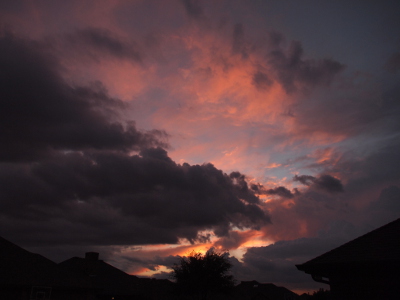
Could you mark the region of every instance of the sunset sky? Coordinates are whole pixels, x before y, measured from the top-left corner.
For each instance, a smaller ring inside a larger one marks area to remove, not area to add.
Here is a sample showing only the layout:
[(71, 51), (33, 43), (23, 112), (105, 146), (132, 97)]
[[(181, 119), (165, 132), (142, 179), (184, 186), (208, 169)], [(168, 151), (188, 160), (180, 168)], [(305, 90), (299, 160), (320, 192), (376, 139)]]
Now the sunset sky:
[(113, 0), (25, 1), (0, 1), (0, 236), (57, 262), (92, 251), (100, 251), (100, 258), (131, 274), (166, 278), (171, 266), (179, 256), (213, 247), (221, 251), (229, 249), (236, 279), (269, 282), (300, 292), (329, 287), (312, 281), (311, 276), (297, 270), (295, 266), (369, 231), (400, 217), (400, 1), (234, 0)]

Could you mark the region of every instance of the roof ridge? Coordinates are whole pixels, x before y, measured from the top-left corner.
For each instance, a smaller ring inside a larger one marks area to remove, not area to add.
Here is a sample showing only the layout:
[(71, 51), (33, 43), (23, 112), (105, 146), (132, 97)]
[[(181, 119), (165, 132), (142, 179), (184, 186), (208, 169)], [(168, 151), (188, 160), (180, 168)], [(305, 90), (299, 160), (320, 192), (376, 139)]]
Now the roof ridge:
[(296, 265), (297, 266), (303, 266), (308, 264), (317, 263), (322, 258), (329, 257), (329, 256), (338, 252), (344, 249), (348, 249), (349, 248), (349, 244), (359, 243), (360, 241), (364, 241), (368, 239), (369, 237), (377, 235), (380, 232), (385, 231), (392, 226), (398, 223), (399, 223), (400, 226), (400, 218), (397, 219), (392, 221), (386, 224), (368, 232), (343, 244), (335, 248), (316, 257), (302, 264)]

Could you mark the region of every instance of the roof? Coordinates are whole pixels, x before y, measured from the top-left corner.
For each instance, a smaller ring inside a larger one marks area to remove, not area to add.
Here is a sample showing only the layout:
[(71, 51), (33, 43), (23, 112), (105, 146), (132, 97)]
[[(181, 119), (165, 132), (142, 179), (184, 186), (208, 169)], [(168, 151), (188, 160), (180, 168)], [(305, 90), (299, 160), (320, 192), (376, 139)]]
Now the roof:
[(0, 238), (0, 285), (29, 286), (75, 287), (77, 288), (86, 286), (85, 278), (70, 273), (62, 269), (54, 262), (38, 254), (33, 253), (26, 250), (1, 237)]
[(94, 287), (100, 289), (102, 294), (107, 294), (130, 295), (138, 292), (139, 279), (135, 275), (130, 275), (116, 268), (102, 260), (74, 257), (58, 264), (60, 267), (66, 270), (79, 273), (79, 274), (89, 276)]
[(241, 281), (241, 283), (235, 287), (235, 294), (239, 296), (242, 299), (296, 299), (300, 297), (297, 294), (284, 287), (279, 287), (271, 283), (260, 283), (254, 280), (250, 281)]
[(305, 263), (295, 266), (300, 270), (310, 274), (319, 273), (324, 276), (328, 275), (323, 273), (331, 272), (335, 268), (336, 272), (340, 267), (357, 266), (373, 267), (388, 266), (400, 266), (400, 218), (390, 223), (372, 231), (330, 251), (315, 258)]

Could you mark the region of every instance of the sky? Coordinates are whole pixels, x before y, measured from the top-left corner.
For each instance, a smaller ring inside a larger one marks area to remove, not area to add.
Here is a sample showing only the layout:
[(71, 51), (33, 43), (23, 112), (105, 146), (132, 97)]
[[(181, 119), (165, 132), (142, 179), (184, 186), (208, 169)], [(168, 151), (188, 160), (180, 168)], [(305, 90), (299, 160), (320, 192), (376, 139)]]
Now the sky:
[(314, 282), (310, 276), (297, 270), (295, 266), (400, 217), (400, 25), (398, 1), (322, 1), (192, 0), (28, 1), (0, 1), (0, 236), (57, 262), (98, 250), (102, 259), (131, 274), (166, 278), (179, 257), (194, 251), (229, 251), (235, 279), (274, 283), (298, 292), (309, 291), (328, 286)]

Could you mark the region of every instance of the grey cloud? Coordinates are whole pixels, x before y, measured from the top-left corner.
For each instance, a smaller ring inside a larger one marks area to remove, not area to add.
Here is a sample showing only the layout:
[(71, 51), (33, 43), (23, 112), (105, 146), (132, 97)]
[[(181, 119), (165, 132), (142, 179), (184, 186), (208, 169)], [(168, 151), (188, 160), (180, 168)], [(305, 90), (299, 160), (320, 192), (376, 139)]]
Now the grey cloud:
[(247, 45), (245, 40), (244, 31), (244, 27), (242, 23), (238, 23), (234, 25), (233, 33), (232, 48), (232, 53), (235, 54), (240, 54), (242, 57), (244, 59), (248, 58), (249, 54), (248, 53)]
[(257, 247), (249, 248), (243, 258), (243, 262), (238, 268), (242, 274), (248, 274), (245, 279), (250, 280), (257, 280), (261, 282), (273, 282), (278, 285), (283, 285), (290, 289), (294, 289), (307, 286), (307, 288), (316, 289), (322, 285), (315, 282), (311, 279), (309, 275), (302, 274), (295, 268), (295, 264), (304, 262), (331, 249), (332, 244), (339, 245), (337, 240), (336, 244), (331, 241), (324, 240), (315, 238), (316, 239), (301, 239), (290, 241), (283, 241), (264, 247)]
[(260, 71), (257, 72), (253, 74), (252, 82), (255, 87), (260, 90), (265, 90), (269, 88), (273, 83), (273, 80), (269, 78), (270, 77), (266, 74)]
[(305, 185), (310, 186), (317, 189), (332, 193), (342, 192), (344, 191), (343, 186), (340, 180), (331, 176), (331, 175), (326, 174), (322, 174), (317, 177), (315, 177), (308, 175), (296, 175), (293, 179), (294, 181), (298, 181)]
[(313, 281), (309, 275), (300, 272), (296, 269), (295, 264), (303, 263), (336, 247), (355, 238), (362, 233), (364, 233), (362, 229), (353, 227), (354, 225), (343, 220), (330, 224), (327, 230), (319, 232), (318, 236), (307, 238), (299, 238), (292, 240), (282, 240), (268, 246), (260, 247), (250, 247), (244, 255), (241, 263), (237, 262), (234, 270), (239, 280), (256, 280), (260, 282), (273, 282), (278, 285), (283, 285), (290, 289), (295, 289), (306, 287), (310, 289), (317, 289), (324, 286)]
[(343, 239), (338, 241), (336, 239), (337, 237), (330, 239), (326, 239), (318, 237), (313, 238), (303, 238), (286, 241), (282, 240), (268, 246), (262, 247), (256, 247), (250, 248), (244, 256), (244, 261), (249, 264), (256, 265), (257, 258), (264, 258), (271, 261), (282, 259), (289, 259), (302, 260), (316, 256), (317, 256), (335, 247), (339, 246)]
[(364, 228), (373, 229), (399, 217), (399, 191), (400, 169), (398, 156), (399, 150), (399, 143), (391, 140), (390, 145), (371, 152), (360, 160), (359, 153), (348, 152), (340, 156), (334, 165), (327, 166), (321, 162), (321, 169), (340, 175), (345, 185), (337, 179), (327, 174), (315, 176), (305, 175), (296, 175), (294, 180), (307, 186), (300, 192), (294, 192), (293, 206), (282, 206), (280, 200), (264, 203), (265, 208), (271, 212), (273, 225), (262, 229), (266, 237), (274, 240), (287, 239), (292, 239), (305, 234), (309, 236), (316, 234), (319, 229), (324, 228), (339, 215), (344, 219)]
[(316, 179), (314, 176), (306, 175), (294, 175), (296, 176), (292, 179), (295, 181), (297, 181), (303, 184), (308, 186), (312, 184)]
[[(3, 164), (0, 175), (0, 182), (8, 187), (1, 191), (1, 199), (8, 199), (0, 203), (4, 224), (20, 227), (25, 241), (58, 243), (121, 244), (175, 243), (180, 238), (185, 238), (193, 242), (204, 238), (197, 233), (202, 230), (210, 229), (223, 236), (232, 225), (241, 228), (257, 228), (270, 222), (268, 217), (255, 202), (256, 197), (247, 188), (247, 196), (242, 183), (236, 183), (227, 175), (210, 164), (200, 165), (177, 165), (167, 157), (165, 150), (160, 149), (149, 151), (144, 151), (139, 155), (130, 156), (108, 152), (90, 152), (62, 154), (38, 163), (20, 166)], [(30, 236), (33, 228), (42, 235)]]
[(31, 42), (10, 36), (0, 39), (0, 60), (3, 67), (0, 71), (2, 78), (0, 93), (0, 124), (3, 129), (0, 135), (1, 144), (0, 157), (0, 198), (5, 200), (0, 203), (0, 235), (7, 235), (8, 230), (13, 232), (15, 242), (30, 246), (47, 245), (109, 245), (177, 243), (181, 237), (193, 242), (208, 240), (207, 236), (199, 233), (205, 229), (214, 230), (220, 237), (228, 234), (232, 227), (257, 229), (270, 222), (269, 216), (261, 209), (259, 199), (248, 186), (244, 175), (238, 172), (227, 175), (210, 164), (199, 165), (177, 164), (167, 155), (165, 139), (166, 133), (159, 130), (143, 132), (136, 129), (134, 122), (120, 122), (118, 111), (126, 106), (122, 101), (110, 97), (101, 83), (90, 87), (70, 87), (59, 74), (57, 62), (54, 58), (44, 54), (41, 48)]
[(269, 64), (275, 72), (279, 81), (287, 92), (288, 93), (294, 92), (299, 88), (308, 88), (320, 85), (329, 85), (333, 79), (335, 75), (344, 69), (344, 65), (338, 62), (328, 58), (320, 60), (303, 59), (303, 49), (301, 43), (297, 41), (293, 41), (287, 51), (285, 51), (279, 48), (272, 51), (267, 55)]
[(124, 151), (138, 150), (142, 147), (167, 146), (162, 140), (166, 138), (166, 133), (162, 131), (141, 132), (136, 129), (134, 122), (124, 123), (116, 121), (118, 113), (125, 105), (122, 101), (110, 97), (105, 89), (100, 83), (89, 87), (72, 87), (66, 84), (59, 74), (59, 68), (55, 59), (48, 54), (44, 54), (34, 43), (22, 40), (12, 36), (5, 36), (0, 41), (0, 59), (2, 67), (0, 72), (2, 77), (0, 93), (0, 124), (3, 129), (0, 135), (0, 142), (8, 147), (2, 147), (0, 151), (0, 160), (32, 160), (36, 158), (48, 156), (56, 151), (63, 150), (102, 149)]
[(277, 195), (283, 198), (287, 198), (289, 199), (294, 197), (293, 193), (289, 190), (286, 188), (282, 186), (280, 186), (273, 189), (269, 189), (265, 191), (266, 194), (271, 195)]
[[(357, 76), (356, 80), (363, 82), (357, 87), (348, 87), (341, 89), (331, 90), (333, 94), (327, 95), (318, 95), (308, 98), (293, 110), (296, 117), (295, 121), (300, 134), (305, 135), (319, 132), (336, 135), (344, 135), (348, 137), (358, 137), (363, 141), (367, 136), (371, 139), (380, 140), (384, 142), (398, 132), (400, 127), (400, 122), (398, 116), (400, 112), (400, 102), (398, 101), (400, 94), (400, 90), (398, 86), (394, 84), (393, 78), (388, 79), (387, 84), (385, 88), (378, 87), (368, 79)], [(340, 95), (344, 92), (349, 93), (348, 97), (344, 98)], [(367, 147), (373, 147), (380, 146), (380, 141), (379, 143)], [(324, 102), (320, 102), (323, 96)]]
[(195, 19), (200, 19), (204, 17), (204, 12), (199, 0), (181, 0), (184, 6), (186, 11), (189, 16)]
[(283, 35), (281, 33), (274, 31), (270, 31), (267, 35), (267, 40), (269, 48), (273, 49), (277, 49), (281, 46), (285, 39)]
[(231, 172), (229, 176), (234, 183), (235, 183), (235, 187), (236, 191), (239, 196), (240, 197), (250, 203), (258, 203), (259, 201), (258, 197), (255, 196), (253, 192), (249, 190), (249, 187), (247, 183), (245, 175), (240, 173), (241, 172)]
[[(354, 153), (345, 153), (332, 170), (333, 172), (337, 172), (341, 170), (346, 170), (346, 173), (343, 173), (346, 179), (346, 194), (349, 199), (358, 197), (358, 195), (366, 192), (367, 191), (371, 191), (372, 196), (375, 192), (372, 191), (378, 190), (382, 191), (391, 186), (396, 186), (400, 179), (400, 162), (398, 158), (399, 154), (400, 144), (396, 139), (386, 141), (389, 143), (375, 150), (373, 150), (361, 160), (354, 157)], [(372, 199), (368, 198), (369, 202), (377, 199)]]
[(78, 48), (84, 49), (86, 51), (92, 51), (91, 55), (95, 55), (97, 50), (101, 55), (107, 54), (122, 59), (129, 59), (136, 62), (143, 62), (143, 55), (139, 49), (138, 45), (133, 43), (129, 43), (117, 36), (107, 29), (99, 28), (86, 28), (65, 35), (65, 40), (72, 45)]
[(230, 235), (221, 238), (213, 245), (216, 247), (222, 247), (222, 249), (228, 249), (226, 250), (236, 249), (248, 239), (248, 237), (244, 234), (240, 234), (239, 232), (233, 231), (228, 234)]
[(315, 180), (314, 185), (319, 189), (324, 190), (331, 193), (342, 192), (344, 191), (343, 186), (340, 180), (329, 175), (325, 174), (321, 175)]

